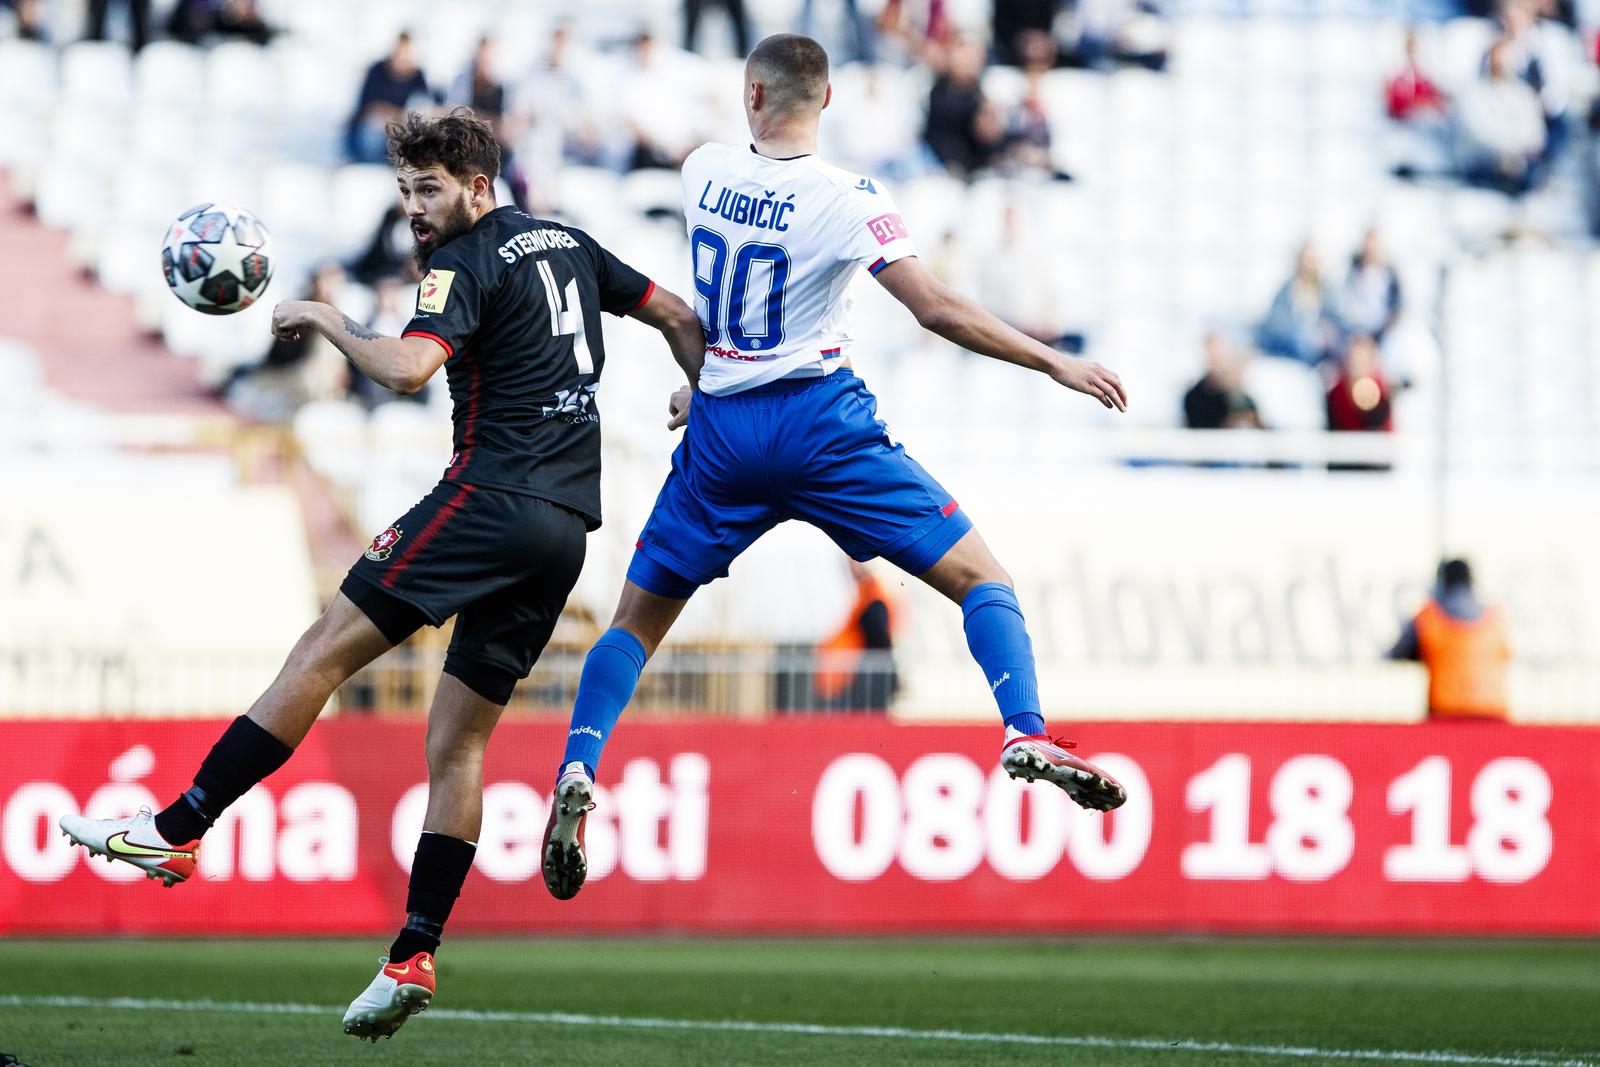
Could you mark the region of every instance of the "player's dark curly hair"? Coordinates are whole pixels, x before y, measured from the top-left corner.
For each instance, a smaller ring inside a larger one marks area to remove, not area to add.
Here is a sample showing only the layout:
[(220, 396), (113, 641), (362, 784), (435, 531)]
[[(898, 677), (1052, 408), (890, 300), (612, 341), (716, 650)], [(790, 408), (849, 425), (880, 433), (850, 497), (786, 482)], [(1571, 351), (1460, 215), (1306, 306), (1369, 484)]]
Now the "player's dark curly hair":
[(408, 113), (403, 121), (390, 123), (386, 127), (389, 159), (397, 166), (424, 167), (439, 165), (455, 178), (467, 183), (477, 174), (484, 174), (492, 183), (500, 174), (500, 150), (490, 123), (476, 116), (470, 108), (458, 107), (448, 114), (434, 118), (426, 118), (416, 113)]

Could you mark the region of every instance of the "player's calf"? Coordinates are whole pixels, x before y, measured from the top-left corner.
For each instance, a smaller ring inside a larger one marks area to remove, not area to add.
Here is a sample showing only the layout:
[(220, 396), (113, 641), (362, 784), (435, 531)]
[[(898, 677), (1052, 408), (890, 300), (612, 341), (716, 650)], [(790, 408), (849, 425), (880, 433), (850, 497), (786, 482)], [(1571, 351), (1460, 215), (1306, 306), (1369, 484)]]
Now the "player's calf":
[(542, 847), (542, 870), (547, 889), (558, 900), (572, 899), (581, 890), (587, 875), (584, 834), (587, 813), (593, 808), (593, 784), (583, 763), (570, 763), (558, 779)]
[(1011, 778), (1030, 781), (1043, 780), (1058, 786), (1078, 805), (1091, 810), (1110, 811), (1121, 806), (1128, 799), (1124, 787), (1101, 769), (1067, 751), (1076, 746), (1076, 742), (1051, 738), (1043, 733), (1009, 739), (1002, 750), (1001, 764)]

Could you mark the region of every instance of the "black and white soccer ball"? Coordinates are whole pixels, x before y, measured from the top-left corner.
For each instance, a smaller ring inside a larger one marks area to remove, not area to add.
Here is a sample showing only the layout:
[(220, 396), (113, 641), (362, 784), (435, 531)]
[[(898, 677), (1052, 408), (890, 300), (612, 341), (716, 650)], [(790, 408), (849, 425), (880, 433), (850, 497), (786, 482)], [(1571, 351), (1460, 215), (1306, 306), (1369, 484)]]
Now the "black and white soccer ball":
[(234, 205), (203, 203), (181, 214), (168, 230), (162, 249), (162, 266), (167, 283), (177, 297), (192, 308), (213, 315), (230, 314), (251, 306), (261, 297), (270, 282), (273, 266), (270, 237), (262, 223), (249, 211)]

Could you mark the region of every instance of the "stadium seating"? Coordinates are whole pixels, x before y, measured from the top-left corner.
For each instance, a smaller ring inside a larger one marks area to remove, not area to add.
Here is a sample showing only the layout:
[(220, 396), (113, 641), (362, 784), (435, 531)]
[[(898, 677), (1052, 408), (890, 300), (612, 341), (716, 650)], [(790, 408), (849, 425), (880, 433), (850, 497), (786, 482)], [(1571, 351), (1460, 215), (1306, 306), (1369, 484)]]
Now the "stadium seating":
[[(1449, 375), (1395, 371), (1416, 386), (1399, 409), (1422, 429), (1440, 400), (1455, 430), (1492, 423), (1505, 432), (1565, 443), (1529, 447), (1559, 457), (1592, 456), (1600, 429), (1600, 302), (1587, 298), (1594, 271), (1586, 251), (1514, 248), (1483, 254), (1484, 242), (1528, 220), (1581, 248), (1585, 225), (1568, 180), (1520, 205), (1491, 192), (1391, 178), (1380, 86), (1401, 55), (1402, 25), (1355, 2), (1249, 6), (1250, 20), (1223, 3), (1190, 3), (1172, 26), (1172, 62), (1167, 73), (1052, 71), (1044, 82), (1057, 164), (1076, 178), (1072, 184), (983, 181), (969, 187), (936, 172), (894, 182), (895, 195), (926, 253), (945, 245), (955, 263), (987, 255), (1008, 202), (1023, 204), (1052, 251), (1028, 269), (1049, 270), (1094, 357), (1117, 368), (1139, 399), (1130, 422), (1156, 428), (1179, 425), (1181, 393), (1199, 372), (1201, 334), (1218, 326), (1245, 337), (1286, 275), (1299, 241), (1314, 237), (1336, 278), (1367, 225), (1383, 229), (1406, 289), (1396, 364), (1448, 355)], [(343, 119), (365, 67), (422, 5), (279, 0), (261, 6), (286, 32), (266, 48), (234, 43), (204, 51), (160, 41), (132, 60), (120, 46), (80, 41), (58, 50), (0, 41), (0, 66), (23, 73), (0, 87), (0, 161), (48, 223), (74, 231), (73, 253), (110, 288), (139, 297), (142, 316), (178, 351), (204, 357), (209, 378), (265, 350), (264, 330), (247, 315), (222, 324), (185, 315), (166, 295), (152, 252), (167, 221), (192, 200), (232, 200), (255, 207), (273, 230), (279, 261), (273, 296), (290, 296), (319, 261), (348, 258), (366, 244), (393, 190), (387, 169), (340, 165), (337, 152)], [(679, 194), (675, 175), (570, 166), (560, 172), (551, 194), (559, 211), (673, 288), (687, 291), (683, 238), (670, 221)], [(935, 426), (962, 403), (945, 389), (984, 388), (1036, 413), (1028, 381), (977, 375), (864, 285), (861, 361), (899, 424)], [(541, 14), (476, 0), (450, 0), (450, 32), (431, 36), (420, 56), (436, 85), (450, 81), (483, 30), (493, 28), (508, 76), (550, 25)], [(685, 64), (686, 91), (674, 102), (706, 136), (740, 137), (736, 62)], [(1474, 79), (1492, 31), (1484, 21), (1456, 18), (1423, 28), (1423, 62), (1452, 91)], [(1264, 413), (1284, 428), (1314, 427), (1320, 398), (1311, 377), (1266, 362), (1249, 371)], [(836, 148), (871, 142), (856, 101), (869, 81), (862, 67), (840, 69), (828, 140)], [(604, 23), (626, 5), (586, 6), (576, 31), (598, 46), (616, 42), (615, 24), (668, 27), (677, 8), (664, 1), (626, 10), (631, 21)], [(671, 368), (658, 377), (607, 382), (612, 409), (653, 413)], [(876, 91), (911, 103), (926, 96), (926, 72), (883, 68), (872, 75)], [(984, 90), (1002, 106), (1022, 94), (1021, 73), (996, 66), (985, 73)], [(1593, 69), (1574, 63), (1576, 97), (1593, 92)], [(328, 50), (330, 19), (345, 27), (350, 47)], [(604, 52), (589, 77), (601, 84), (618, 68)], [(923, 452), (957, 451), (958, 432), (923, 445)], [(1074, 409), (1069, 418), (1096, 426), (1099, 414)], [(1503, 388), (1508, 366), (1519, 385)]]

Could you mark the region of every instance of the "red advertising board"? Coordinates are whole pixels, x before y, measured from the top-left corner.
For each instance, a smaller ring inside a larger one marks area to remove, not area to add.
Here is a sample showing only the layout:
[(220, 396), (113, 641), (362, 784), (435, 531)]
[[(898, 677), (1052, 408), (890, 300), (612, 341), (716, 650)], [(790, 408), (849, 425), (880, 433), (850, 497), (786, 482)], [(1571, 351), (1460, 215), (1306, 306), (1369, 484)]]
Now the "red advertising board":
[[(1600, 934), (1600, 821), (1592, 816), (1600, 765), (1600, 729), (1436, 724), (1409, 726), (1101, 723), (1076, 726), (1085, 753), (1124, 781), (1131, 800), (1109, 817), (1077, 810), (1052, 788), (1013, 782), (996, 770), (997, 728), (899, 726), (865, 718), (624, 723), (609, 748), (589, 826), (590, 883), (574, 902), (551, 900), (539, 879), (539, 848), (563, 726), (507, 722), (489, 749), (485, 823), (475, 868), (451, 924), (454, 932), (702, 932), (1179, 931), (1382, 933)], [(162, 804), (180, 791), (224, 724), (215, 721), (77, 721), (0, 723), (0, 934), (259, 934), (388, 932), (401, 916), (407, 873), (427, 794), (420, 722), (344, 717), (318, 725), (289, 765), (236, 805), (206, 840), (199, 880), (165, 891), (124, 866), (92, 862), (53, 831), (62, 813), (112, 814)]]

